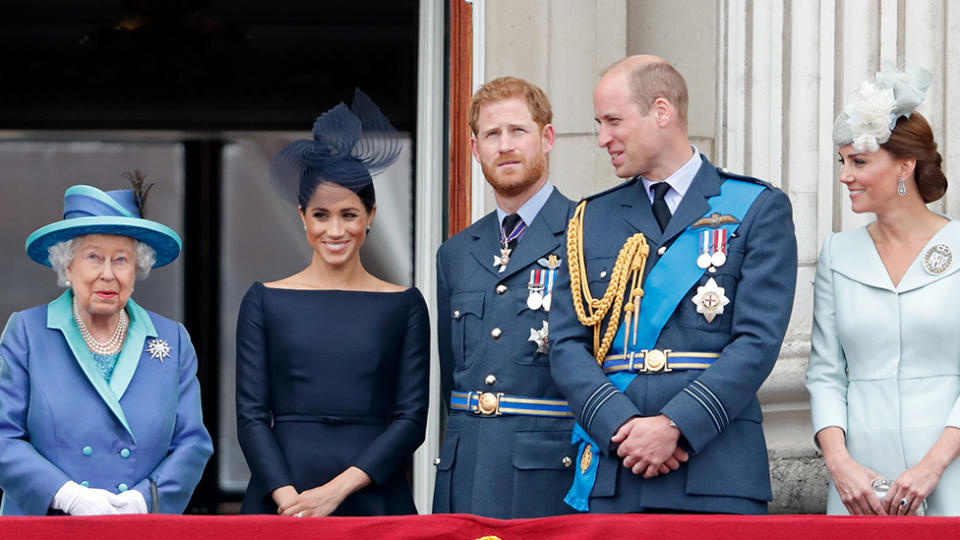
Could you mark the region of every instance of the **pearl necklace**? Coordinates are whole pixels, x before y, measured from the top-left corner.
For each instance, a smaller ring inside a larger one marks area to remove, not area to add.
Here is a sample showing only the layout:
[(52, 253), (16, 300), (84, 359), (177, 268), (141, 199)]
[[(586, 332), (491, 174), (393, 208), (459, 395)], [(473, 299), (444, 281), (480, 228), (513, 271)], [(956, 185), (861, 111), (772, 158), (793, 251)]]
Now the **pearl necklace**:
[(73, 315), (82, 336), (86, 344), (91, 351), (102, 356), (110, 356), (119, 352), (122, 348), (125, 336), (128, 320), (125, 310), (121, 309), (118, 324), (111, 338), (105, 342), (100, 342), (94, 338), (80, 316), (76, 297), (73, 298)]

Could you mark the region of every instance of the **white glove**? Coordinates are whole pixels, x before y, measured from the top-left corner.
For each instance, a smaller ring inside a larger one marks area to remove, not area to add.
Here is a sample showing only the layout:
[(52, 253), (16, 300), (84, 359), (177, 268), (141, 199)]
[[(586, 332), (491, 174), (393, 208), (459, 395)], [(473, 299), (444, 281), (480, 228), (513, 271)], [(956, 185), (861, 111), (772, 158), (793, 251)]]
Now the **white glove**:
[(82, 486), (72, 481), (67, 481), (55, 495), (51, 507), (72, 515), (94, 515), (117, 514), (121, 513), (116, 505), (120, 504), (116, 499), (117, 495), (102, 489), (94, 489)]
[(144, 497), (141, 492), (135, 489), (130, 489), (115, 496), (114, 504), (120, 514), (144, 514), (148, 513), (147, 505)]

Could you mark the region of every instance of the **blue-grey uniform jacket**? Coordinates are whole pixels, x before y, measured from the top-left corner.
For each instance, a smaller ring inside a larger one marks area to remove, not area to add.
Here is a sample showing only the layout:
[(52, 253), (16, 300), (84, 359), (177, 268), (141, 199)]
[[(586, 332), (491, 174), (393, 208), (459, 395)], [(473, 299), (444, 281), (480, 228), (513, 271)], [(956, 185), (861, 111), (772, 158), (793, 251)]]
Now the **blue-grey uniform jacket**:
[[(552, 374), (577, 416), (577, 421), (600, 446), (601, 453), (596, 481), (589, 503), (591, 512), (609, 513), (672, 510), (732, 513), (764, 513), (771, 496), (767, 454), (756, 392), (775, 364), (791, 313), (797, 273), (797, 251), (789, 199), (782, 191), (762, 181), (729, 174), (705, 160), (662, 234), (641, 181), (637, 178), (589, 199), (584, 216), (582, 241), (588, 284), (595, 299), (604, 295), (618, 252), (626, 239), (639, 231), (645, 235), (650, 247), (647, 272), (657, 264), (661, 249), (708, 212), (708, 199), (720, 193), (720, 185), (731, 178), (765, 185), (728, 241), (727, 261), (713, 273), (707, 272), (681, 299), (659, 335), (655, 348), (684, 352), (715, 352), (721, 355), (709, 369), (637, 375), (623, 393), (609, 387), (609, 381), (593, 357), (593, 330), (579, 323), (569, 296), (556, 297), (550, 316)], [(609, 439), (630, 417), (662, 414), (675, 421), (681, 432), (680, 445), (692, 453), (688, 463), (667, 474), (646, 480), (623, 467)], [(731, 302), (709, 323), (691, 299), (713, 277)], [(569, 288), (569, 273), (563, 268), (557, 287)]]
[[(494, 211), (442, 244), (437, 256), (438, 335), (444, 403), (449, 404), (450, 390), (493, 392), (529, 397), (563, 399), (549, 372), (550, 354), (538, 353), (536, 342), (530, 341), (531, 329), (541, 329), (548, 316), (542, 309), (531, 311), (526, 304), (531, 270), (543, 268), (537, 261), (554, 253), (565, 267), (565, 230), (573, 204), (555, 189), (521, 237), (503, 273), (492, 263), (499, 252), (499, 224)], [(465, 411), (451, 410), (437, 468), (437, 480), (433, 510), (437, 513), (469, 513), (498, 518), (534, 517), (570, 512), (562, 500), (572, 479), (575, 448), (570, 441), (573, 419), (529, 416), (484, 416)], [(554, 287), (553, 298), (570, 295)]]

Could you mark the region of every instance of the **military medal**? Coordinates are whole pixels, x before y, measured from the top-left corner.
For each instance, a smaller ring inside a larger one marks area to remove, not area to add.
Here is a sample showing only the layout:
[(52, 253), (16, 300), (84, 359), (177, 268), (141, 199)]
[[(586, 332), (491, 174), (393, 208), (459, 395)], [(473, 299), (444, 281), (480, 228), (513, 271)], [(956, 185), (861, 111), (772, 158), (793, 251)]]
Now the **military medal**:
[(494, 255), (494, 261), (493, 266), (499, 266), (498, 273), (504, 272), (509, 261), (512, 250), (509, 246), (511, 242), (517, 239), (526, 230), (526, 223), (521, 219), (510, 233), (506, 234), (501, 225), (500, 228), (500, 255)]
[(716, 229), (708, 229), (700, 232), (699, 245), (699, 249), (700, 253), (696, 261), (697, 266), (702, 269), (708, 270), (712, 273), (725, 264), (727, 259), (727, 246), (728, 230), (721, 228)]
[(928, 249), (925, 253), (923, 259), (923, 265), (926, 272), (932, 275), (937, 275), (942, 273), (948, 269), (952, 263), (952, 252), (948, 246), (944, 244), (937, 244)]
[(494, 261), (493, 266), (500, 266), (498, 272), (502, 273), (505, 269), (509, 261), (509, 256), (512, 250), (506, 247), (501, 247), (499, 256), (494, 255)]
[(712, 236), (710, 230), (700, 231), (699, 248), (700, 253), (696, 261), (698, 267), (705, 270), (712, 265), (712, 261), (711, 255), (712, 251)]
[(724, 312), (724, 308), (730, 301), (725, 295), (725, 288), (719, 287), (715, 280), (711, 277), (704, 286), (697, 287), (697, 293), (691, 300), (696, 306), (697, 313), (702, 314), (708, 323), (712, 322), (716, 316), (720, 315)]
[(529, 309), (533, 311), (540, 309), (543, 305), (544, 295), (546, 276), (546, 272), (540, 269), (536, 268), (530, 271), (530, 278), (528, 284), (528, 288), (529, 292), (526, 304)]
[(558, 270), (563, 260), (555, 254), (551, 254), (546, 258), (542, 258), (538, 260), (538, 264), (547, 268), (547, 274), (545, 290), (542, 306), (543, 310), (549, 312), (552, 304), (552, 290)]
[(711, 256), (711, 265), (718, 268), (724, 265), (727, 259), (726, 253), (727, 251), (727, 230), (720, 228), (712, 231), (713, 241), (713, 252)]
[(531, 328), (530, 331), (530, 336), (527, 340), (536, 344), (538, 353), (547, 353), (548, 349), (548, 322), (543, 320), (542, 326), (539, 330)]
[(149, 352), (151, 358), (158, 359), (162, 365), (164, 358), (170, 357), (171, 347), (165, 339), (155, 338), (147, 343), (147, 352)]

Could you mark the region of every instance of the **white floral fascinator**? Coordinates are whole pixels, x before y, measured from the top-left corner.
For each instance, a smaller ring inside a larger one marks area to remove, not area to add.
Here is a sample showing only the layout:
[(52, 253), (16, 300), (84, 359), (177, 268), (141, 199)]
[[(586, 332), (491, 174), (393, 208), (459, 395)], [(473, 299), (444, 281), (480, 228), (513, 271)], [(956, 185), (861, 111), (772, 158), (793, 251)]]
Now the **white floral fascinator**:
[(930, 84), (932, 74), (923, 68), (916, 67), (900, 72), (892, 63), (886, 62), (882, 71), (876, 73), (873, 80), (867, 79), (862, 82), (853, 101), (847, 104), (843, 112), (835, 119), (833, 135), (834, 145), (841, 146), (852, 144), (856, 152), (876, 152), (880, 145), (888, 141), (898, 118), (902, 116), (909, 117), (925, 99), (925, 93)]

